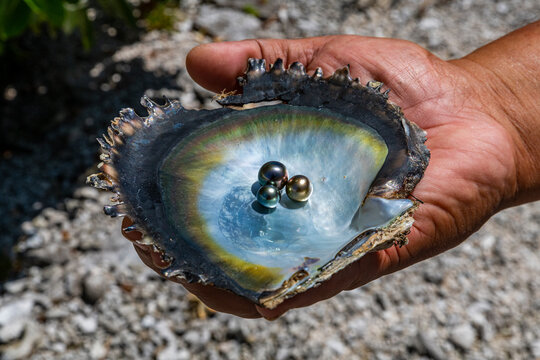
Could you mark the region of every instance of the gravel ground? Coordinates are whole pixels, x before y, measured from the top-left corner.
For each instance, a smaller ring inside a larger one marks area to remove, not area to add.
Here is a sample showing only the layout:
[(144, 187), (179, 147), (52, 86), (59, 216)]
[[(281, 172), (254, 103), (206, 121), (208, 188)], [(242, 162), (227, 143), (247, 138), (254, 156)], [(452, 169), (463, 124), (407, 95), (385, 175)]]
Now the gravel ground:
[[(94, 97), (94, 101), (82, 101), (72, 123), (48, 134), (67, 133), (70, 149), (59, 161), (52, 136), (35, 148), (25, 142), (28, 152), (5, 158), (0, 165), (5, 175), (1, 193), (14, 193), (13, 197), (2, 197), (0, 206), (18, 206), (19, 213), (38, 215), (24, 222), (6, 223), (6, 236), (21, 234), (16, 250), (20, 257), (20, 276), (3, 284), (0, 300), (0, 351), (4, 359), (241, 359), (301, 359), (305, 358), (378, 359), (540, 359), (540, 213), (540, 202), (512, 208), (498, 214), (461, 246), (442, 255), (309, 308), (293, 311), (273, 322), (243, 319), (207, 310), (180, 286), (165, 282), (142, 264), (131, 247), (119, 234), (120, 221), (105, 217), (101, 211), (109, 196), (87, 187), (74, 188), (94, 159), (97, 148), (91, 140), (122, 107), (135, 105), (144, 92), (153, 97), (164, 95), (180, 98), (187, 107), (212, 107), (211, 94), (191, 82), (184, 69), (185, 55), (193, 45), (215, 39), (238, 39), (259, 36), (291, 37), (341, 33), (398, 37), (417, 42), (444, 58), (459, 56), (539, 17), (540, 4), (535, 0), (507, 1), (328, 1), (266, 2), (255, 7), (259, 18), (246, 13), (247, 0), (217, 0), (203, 4), (187, 0), (182, 2), (182, 12), (175, 33), (151, 32), (117, 50), (117, 41), (82, 65), (73, 63), (69, 73), (82, 73), (75, 88)], [(75, 163), (63, 189), (54, 199), (62, 198), (48, 208), (46, 201), (30, 201), (47, 197), (58, 184), (58, 166), (64, 166)], [(19, 191), (21, 180), (27, 192)], [(11, 163), (17, 170), (6, 171)]]

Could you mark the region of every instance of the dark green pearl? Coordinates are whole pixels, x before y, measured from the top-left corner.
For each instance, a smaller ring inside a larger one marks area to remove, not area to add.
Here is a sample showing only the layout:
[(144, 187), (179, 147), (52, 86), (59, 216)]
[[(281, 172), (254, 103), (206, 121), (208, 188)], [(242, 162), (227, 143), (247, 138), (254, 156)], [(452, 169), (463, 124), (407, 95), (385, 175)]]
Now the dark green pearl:
[(270, 208), (275, 208), (278, 204), (280, 200), (280, 193), (279, 189), (272, 185), (265, 185), (260, 188), (257, 193), (257, 201), (265, 207)]
[(292, 200), (302, 202), (308, 200), (312, 193), (313, 187), (307, 177), (302, 175), (295, 175), (289, 179), (286, 185), (286, 192), (288, 197)]
[(288, 180), (288, 173), (286, 167), (281, 163), (277, 161), (271, 161), (264, 164), (260, 169), (258, 175), (258, 180), (261, 186), (269, 184), (273, 185), (280, 190), (284, 187)]

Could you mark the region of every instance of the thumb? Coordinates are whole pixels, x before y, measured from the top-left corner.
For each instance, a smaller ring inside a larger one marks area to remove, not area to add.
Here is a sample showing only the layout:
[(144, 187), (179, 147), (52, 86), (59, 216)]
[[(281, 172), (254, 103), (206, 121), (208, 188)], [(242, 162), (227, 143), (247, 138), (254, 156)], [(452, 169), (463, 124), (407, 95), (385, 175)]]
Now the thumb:
[(319, 37), (313, 38), (292, 40), (278, 39), (262, 39), (227, 42), (211, 43), (197, 46), (188, 53), (186, 60), (186, 67), (191, 77), (202, 86), (214, 92), (220, 92), (224, 89), (228, 91), (237, 89), (236, 78), (244, 73), (248, 58), (264, 58), (268, 64), (274, 63), (276, 59), (281, 58), (286, 66), (293, 62), (298, 61), (305, 65), (307, 71), (314, 71), (317, 66), (310, 66), (317, 49), (321, 48), (326, 42), (330, 41), (331, 37)]

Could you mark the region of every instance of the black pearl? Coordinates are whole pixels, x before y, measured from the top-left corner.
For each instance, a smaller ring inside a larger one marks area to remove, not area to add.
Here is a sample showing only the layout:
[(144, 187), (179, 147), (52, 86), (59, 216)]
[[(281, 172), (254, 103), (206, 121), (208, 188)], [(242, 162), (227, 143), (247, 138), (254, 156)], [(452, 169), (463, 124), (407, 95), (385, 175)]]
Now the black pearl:
[(271, 161), (264, 164), (260, 169), (258, 175), (258, 180), (261, 186), (265, 185), (270, 184), (276, 187), (280, 190), (284, 187), (288, 180), (288, 173), (286, 167), (281, 163), (277, 161)]
[(308, 200), (312, 193), (313, 187), (311, 183), (307, 177), (302, 175), (295, 175), (289, 179), (286, 185), (286, 192), (288, 197), (292, 200), (302, 202)]
[(280, 200), (280, 193), (279, 189), (272, 185), (265, 185), (260, 188), (257, 193), (257, 201), (265, 207), (270, 208), (275, 208), (278, 204)]

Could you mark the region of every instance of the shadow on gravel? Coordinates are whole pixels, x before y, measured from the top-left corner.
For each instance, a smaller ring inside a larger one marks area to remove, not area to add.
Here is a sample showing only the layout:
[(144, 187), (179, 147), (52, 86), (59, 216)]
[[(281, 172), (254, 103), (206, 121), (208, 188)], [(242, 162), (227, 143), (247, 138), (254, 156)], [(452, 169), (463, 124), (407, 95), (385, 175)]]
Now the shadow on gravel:
[[(63, 198), (71, 194), (75, 186), (84, 185), (85, 175), (93, 170), (98, 158), (98, 145), (95, 139), (103, 132), (122, 107), (134, 107), (138, 113), (145, 114), (138, 101), (147, 89), (179, 89), (175, 76), (169, 74), (159, 75), (145, 71), (139, 59), (129, 62), (114, 62), (111, 56), (117, 49), (136, 40), (139, 34), (132, 29), (122, 29), (121, 24), (115, 36), (110, 36), (110, 25), (95, 26), (101, 31), (96, 35), (96, 44), (90, 52), (84, 53), (77, 37), (59, 35), (53, 40), (44, 35), (27, 35), (0, 57), (0, 158), (0, 230), (0, 264), (8, 264), (12, 246), (22, 234), (21, 223), (30, 219), (40, 210), (49, 206), (54, 206)], [(6, 276), (8, 265), (0, 270), (0, 280)]]

